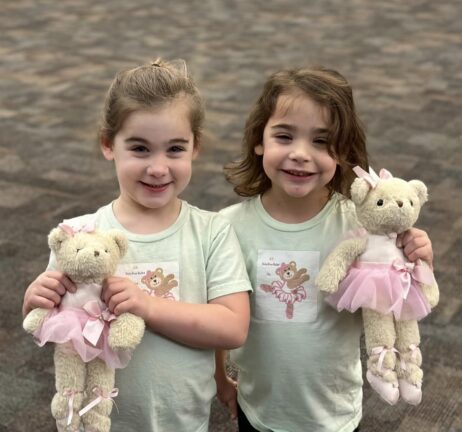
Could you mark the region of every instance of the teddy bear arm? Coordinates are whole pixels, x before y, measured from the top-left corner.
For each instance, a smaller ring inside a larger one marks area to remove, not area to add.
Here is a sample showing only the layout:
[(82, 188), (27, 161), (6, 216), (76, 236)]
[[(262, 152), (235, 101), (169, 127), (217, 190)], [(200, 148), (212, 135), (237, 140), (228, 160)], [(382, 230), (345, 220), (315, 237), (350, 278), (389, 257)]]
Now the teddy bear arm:
[(421, 288), (423, 294), (429, 303), (431, 308), (433, 308), (438, 304), (439, 300), (439, 289), (437, 284), (436, 281), (432, 284), (422, 284)]
[(50, 310), (42, 308), (36, 308), (29, 312), (26, 316), (23, 322), (23, 327), (25, 331), (31, 334), (35, 332), (42, 324), (46, 316), (49, 314)]
[(345, 277), (350, 266), (357, 257), (364, 252), (367, 242), (367, 238), (354, 238), (352, 239), (344, 240), (329, 254), (321, 268), (316, 278), (315, 283), (321, 291), (332, 293), (337, 291), (338, 285)]
[(111, 348), (115, 350), (130, 350), (135, 348), (140, 342), (144, 334), (145, 324), (143, 319), (131, 313), (123, 313), (115, 320), (111, 322), (109, 333), (109, 339), (108, 341)]

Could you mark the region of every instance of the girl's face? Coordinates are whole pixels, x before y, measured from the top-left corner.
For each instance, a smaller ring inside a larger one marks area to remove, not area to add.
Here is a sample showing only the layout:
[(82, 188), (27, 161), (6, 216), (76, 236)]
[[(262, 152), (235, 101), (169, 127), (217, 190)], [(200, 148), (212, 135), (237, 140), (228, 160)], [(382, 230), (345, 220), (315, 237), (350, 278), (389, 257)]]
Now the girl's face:
[(269, 192), (283, 198), (314, 198), (327, 197), (327, 184), (333, 179), (336, 169), (336, 160), (327, 153), (327, 139), (329, 124), (329, 111), (304, 94), (296, 93), (279, 96), (274, 114), (270, 117), (265, 127), (263, 135), (263, 143), (255, 147), (255, 154), (263, 156), (263, 167), (266, 174), (271, 181), (272, 186)]
[(197, 150), (194, 146), (194, 138), (189, 118), (189, 107), (180, 99), (153, 111), (137, 111), (129, 115), (116, 135), (113, 143), (102, 143), (102, 150), (104, 157), (108, 160), (114, 160), (120, 191), (120, 201), (133, 210), (159, 209), (176, 211), (178, 204), (178, 196), (186, 187), (190, 180), (192, 172), (192, 161), (197, 155)]

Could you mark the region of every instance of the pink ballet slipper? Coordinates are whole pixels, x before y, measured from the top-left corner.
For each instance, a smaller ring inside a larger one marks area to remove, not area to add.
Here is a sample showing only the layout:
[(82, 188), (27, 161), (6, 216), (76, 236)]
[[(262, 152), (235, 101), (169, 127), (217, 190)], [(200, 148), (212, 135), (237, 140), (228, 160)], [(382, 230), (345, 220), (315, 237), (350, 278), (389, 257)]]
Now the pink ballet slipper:
[(375, 375), (368, 370), (366, 374), (366, 377), (371, 386), (377, 393), (381, 398), (391, 405), (395, 405), (399, 398), (400, 394), (398, 386), (398, 383), (394, 383), (386, 381), (382, 378)]
[(420, 404), (422, 397), (422, 392), (420, 383), (416, 385), (413, 384), (404, 379), (399, 379), (399, 390), (401, 398), (407, 403), (414, 406)]

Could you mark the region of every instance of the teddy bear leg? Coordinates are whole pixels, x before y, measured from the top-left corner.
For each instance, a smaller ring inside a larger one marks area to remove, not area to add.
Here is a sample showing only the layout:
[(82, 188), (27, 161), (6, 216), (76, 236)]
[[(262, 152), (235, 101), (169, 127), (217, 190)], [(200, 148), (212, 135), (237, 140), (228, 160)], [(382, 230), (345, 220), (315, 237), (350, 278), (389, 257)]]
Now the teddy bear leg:
[(412, 320), (408, 321), (402, 321), (396, 322), (397, 342), (397, 348), (400, 353), (401, 361), (397, 363), (397, 370), (400, 390), (400, 394), (403, 400), (412, 405), (417, 405), (421, 402), (422, 394), (421, 388), (423, 377), (423, 372), (421, 368), (422, 360), (421, 352), (419, 348), (420, 340), (420, 335), (417, 321)]
[(145, 324), (143, 319), (130, 313), (123, 313), (115, 320), (111, 322), (110, 327), (108, 341), (109, 346), (114, 350), (134, 349), (140, 342), (144, 333)]
[(99, 398), (101, 399), (98, 403), (86, 412), (82, 414), (82, 420), (85, 427), (85, 432), (109, 432), (111, 425), (110, 415), (112, 410), (113, 401), (111, 399), (111, 393), (114, 389), (115, 375), (115, 371), (107, 366), (103, 360), (97, 358), (88, 363), (87, 368), (86, 399), (84, 402), (84, 407)]
[(366, 348), (368, 356), (366, 378), (373, 388), (385, 401), (391, 405), (395, 405), (399, 397), (398, 378), (395, 370), (396, 362), (396, 356), (394, 347), (396, 336), (394, 323), (392, 315), (383, 315), (369, 309), (363, 309), (363, 320), (364, 324)]
[(70, 344), (61, 344), (55, 346), (54, 359), (55, 370), (56, 392), (51, 403), (51, 408), (52, 414), (56, 421), (56, 425), (59, 432), (64, 431), (69, 432), (79, 431), (80, 419), (78, 412), (83, 402), (83, 394), (86, 376), (86, 365), (81, 359), (79, 355), (75, 352)]

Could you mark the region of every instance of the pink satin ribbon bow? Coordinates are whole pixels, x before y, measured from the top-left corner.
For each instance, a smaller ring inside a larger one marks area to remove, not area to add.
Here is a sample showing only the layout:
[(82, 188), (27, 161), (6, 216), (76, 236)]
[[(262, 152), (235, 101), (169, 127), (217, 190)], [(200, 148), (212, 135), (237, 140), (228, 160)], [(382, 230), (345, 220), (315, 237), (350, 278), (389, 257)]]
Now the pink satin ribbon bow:
[(77, 228), (66, 224), (61, 222), (58, 226), (64, 231), (68, 234), (72, 236), (76, 234), (76, 233), (83, 232), (90, 233), (94, 232), (96, 228), (95, 225), (94, 221), (85, 224)]
[(117, 318), (116, 316), (110, 312), (107, 308), (103, 310), (97, 300), (93, 300), (86, 303), (83, 308), (90, 316), (82, 331), (83, 337), (87, 340), (95, 347), (104, 329), (105, 324)]
[(118, 388), (114, 388), (108, 393), (104, 393), (102, 389), (98, 387), (94, 387), (93, 391), (97, 396), (95, 399), (79, 411), (79, 416), (82, 416), (89, 411), (95, 406), (104, 400), (110, 400), (115, 405), (117, 410), (118, 410), (117, 406), (114, 401), (113, 398), (118, 396), (119, 389)]
[(387, 352), (395, 352), (400, 361), (401, 366), (404, 370), (405, 364), (401, 357), (400, 353), (397, 349), (393, 347), (391, 348), (387, 348), (383, 346), (380, 346), (372, 348), (371, 353), (374, 355), (379, 355), (378, 364), (377, 362), (377, 367), (379, 371), (382, 370), (384, 358)]
[(433, 284), (433, 274), (429, 268), (421, 264), (417, 264), (408, 262), (404, 262), (400, 260), (395, 260), (392, 264), (393, 268), (394, 268), (400, 273), (400, 277), (404, 285), (403, 298), (406, 299), (409, 293), (410, 288), (411, 284), (411, 279), (413, 279), (420, 283), (427, 284)]
[(63, 392), (63, 396), (68, 397), (69, 397), (68, 406), (68, 410), (67, 427), (71, 424), (73, 416), (73, 407), (75, 395), (83, 392), (71, 389), (65, 389)]
[(369, 173), (357, 165), (353, 170), (358, 177), (364, 179), (370, 186), (373, 190), (377, 185), (380, 180), (384, 180), (393, 178), (391, 173), (385, 169), (381, 169), (378, 176), (376, 173), (370, 166), (369, 169)]

